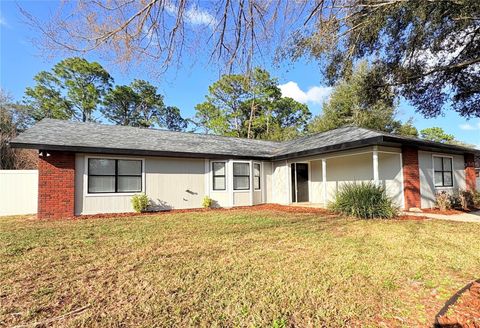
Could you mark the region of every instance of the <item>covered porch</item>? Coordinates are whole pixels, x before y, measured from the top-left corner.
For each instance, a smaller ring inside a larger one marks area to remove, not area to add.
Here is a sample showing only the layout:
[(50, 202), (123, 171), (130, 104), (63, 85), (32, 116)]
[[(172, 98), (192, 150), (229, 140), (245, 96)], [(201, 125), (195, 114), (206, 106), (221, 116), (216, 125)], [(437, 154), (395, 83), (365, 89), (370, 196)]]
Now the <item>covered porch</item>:
[(371, 181), (384, 187), (387, 193), (400, 208), (404, 208), (402, 157), (401, 148), (373, 146), (359, 149), (332, 153), (318, 156), (299, 158), (274, 163), (273, 172), (274, 191), (273, 199), (280, 203), (291, 205), (314, 207), (326, 207), (333, 199), (343, 184), (353, 182), (364, 182)]

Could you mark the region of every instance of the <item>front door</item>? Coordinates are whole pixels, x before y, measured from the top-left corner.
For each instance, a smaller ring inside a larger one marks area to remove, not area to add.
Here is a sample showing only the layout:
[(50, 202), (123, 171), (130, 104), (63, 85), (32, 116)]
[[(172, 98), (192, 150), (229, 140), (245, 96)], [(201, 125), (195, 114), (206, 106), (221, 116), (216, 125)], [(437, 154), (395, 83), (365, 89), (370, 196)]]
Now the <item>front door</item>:
[(308, 163), (291, 163), (291, 175), (292, 179), (291, 183), (292, 187), (292, 202), (308, 202), (309, 200), (308, 182), (309, 178), (308, 173)]

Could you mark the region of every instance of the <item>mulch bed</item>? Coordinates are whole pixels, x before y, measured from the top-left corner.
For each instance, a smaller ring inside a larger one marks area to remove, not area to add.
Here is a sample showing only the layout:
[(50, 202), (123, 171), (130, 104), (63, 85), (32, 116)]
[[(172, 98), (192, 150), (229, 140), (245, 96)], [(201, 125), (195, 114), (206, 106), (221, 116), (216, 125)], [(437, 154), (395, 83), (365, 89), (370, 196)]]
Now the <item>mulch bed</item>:
[(85, 215), (75, 216), (74, 219), (106, 218), (117, 217), (127, 217), (150, 216), (154, 216), (177, 213), (190, 213), (213, 212), (221, 212), (246, 211), (250, 212), (263, 211), (274, 211), (290, 213), (311, 213), (329, 215), (334, 214), (330, 211), (322, 208), (303, 207), (279, 205), (278, 204), (260, 204), (262, 205), (246, 206), (241, 206), (229, 208), (215, 208), (207, 209), (203, 208), (193, 209), (177, 209), (153, 212), (137, 213), (117, 213), (103, 214)]
[[(214, 212), (228, 212), (241, 211), (246, 212), (269, 211), (273, 211), (285, 213), (295, 213), (316, 214), (320, 214), (326, 216), (333, 216), (337, 215), (333, 212), (324, 208), (312, 207), (293, 206), (274, 204), (259, 204), (261, 205), (245, 206), (240, 206), (229, 208), (214, 208), (178, 209), (139, 213), (132, 212), (118, 213), (107, 213), (75, 216), (67, 219), (87, 219), (110, 218), (149, 216), (155, 216), (178, 213), (191, 213)], [(408, 221), (415, 221), (430, 220), (430, 218), (422, 216), (402, 215), (395, 218), (395, 220)], [(36, 215), (28, 219), (37, 220)]]
[(446, 304), (437, 316), (435, 327), (464, 328), (480, 328), (480, 280), (477, 281), (470, 284), (455, 294)]
[(430, 220), (430, 218), (424, 216), (406, 215), (402, 215), (395, 218), (398, 220), (406, 220), (417, 221)]
[(457, 215), (471, 212), (477, 209), (466, 210), (460, 209), (453, 209), (445, 210), (443, 211), (437, 208), (433, 208), (431, 209), (422, 209), (422, 212), (427, 213), (435, 214), (450, 215)]

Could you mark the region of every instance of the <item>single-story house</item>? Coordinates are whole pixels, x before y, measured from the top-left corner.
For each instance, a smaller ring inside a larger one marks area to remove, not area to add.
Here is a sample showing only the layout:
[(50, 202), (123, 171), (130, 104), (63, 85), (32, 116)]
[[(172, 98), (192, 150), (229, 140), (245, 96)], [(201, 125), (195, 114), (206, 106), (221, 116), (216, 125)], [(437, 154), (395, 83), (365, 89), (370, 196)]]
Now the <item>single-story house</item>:
[(153, 210), (201, 208), (204, 196), (212, 197), (216, 206), (229, 207), (271, 203), (285, 204), (308, 203), (326, 206), (344, 182), (361, 181), (372, 181), (383, 186), (401, 209), (434, 207), (435, 193), (442, 190), (475, 189), (476, 183), (474, 159), (479, 150), (416, 139), (355, 127), (345, 127), (284, 142), (277, 142), (150, 129), (44, 119), (11, 141), (11, 147), (39, 149), (39, 195), (38, 218), (60, 218), (86, 214), (132, 212), (131, 195), (144, 193), (150, 198)]

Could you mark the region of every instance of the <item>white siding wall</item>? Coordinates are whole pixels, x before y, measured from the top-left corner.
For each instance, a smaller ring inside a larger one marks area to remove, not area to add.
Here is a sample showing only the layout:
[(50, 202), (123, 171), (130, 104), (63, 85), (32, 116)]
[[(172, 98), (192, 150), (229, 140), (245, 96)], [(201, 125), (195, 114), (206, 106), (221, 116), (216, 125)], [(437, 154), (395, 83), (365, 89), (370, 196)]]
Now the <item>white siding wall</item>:
[(404, 208), (403, 178), (401, 156), (400, 152), (397, 154), (385, 153), (379, 152), (379, 177), (383, 186), (385, 187), (387, 195), (391, 197), (400, 208)]
[(369, 181), (373, 180), (373, 173), (372, 154), (370, 153), (345, 156), (335, 158), (327, 159), (327, 187), (328, 201), (332, 201), (338, 191), (344, 183), (355, 182)]
[(272, 186), (272, 202), (280, 204), (289, 204), (290, 202), (289, 192), (290, 174), (288, 163), (285, 161), (278, 161), (273, 163)]
[(269, 162), (265, 162), (263, 163), (264, 175), (264, 195), (265, 203), (271, 203), (273, 202), (272, 195), (273, 194), (272, 187), (272, 183), (273, 175), (272, 173), (273, 163)]
[(322, 161), (313, 161), (309, 164), (311, 165), (310, 173), (311, 171), (310, 194), (310, 202), (318, 204), (323, 203), (323, 191), (322, 168)]
[(33, 214), (37, 213), (38, 195), (38, 170), (0, 170), (0, 216), (9, 215)]
[[(241, 206), (264, 203), (267, 196), (271, 191), (271, 163), (267, 162), (263, 163), (263, 168), (261, 178), (261, 191), (254, 191), (251, 196), (250, 191), (242, 192), (232, 190), (232, 167), (234, 160), (226, 160), (226, 191), (214, 191), (212, 181), (211, 162), (215, 160), (155, 157), (144, 157), (144, 172), (145, 178), (144, 191), (152, 202), (151, 210), (159, 210), (193, 208), (202, 207), (202, 201), (205, 195), (209, 195), (214, 201), (214, 206), (224, 207)], [(105, 195), (99, 194), (87, 195), (85, 190), (87, 183), (86, 157), (99, 157), (98, 155), (76, 154), (76, 172), (75, 211), (76, 215), (86, 214), (132, 212), (131, 199), (132, 195), (124, 194), (109, 194)], [(107, 158), (139, 158), (124, 156), (111, 156), (101, 155)]]
[[(352, 182), (373, 181), (373, 147), (359, 149), (328, 154), (325, 158), (327, 163), (327, 202), (332, 201), (343, 183)], [(290, 164), (294, 162), (308, 162), (310, 166), (309, 198), (311, 203), (319, 204), (323, 204), (323, 188), (322, 165), (321, 156), (315, 156), (283, 161), (273, 162), (274, 172), (272, 177), (273, 181), (273, 202), (283, 204), (290, 204)], [(401, 163), (401, 150), (398, 148), (391, 148), (379, 147), (379, 180), (386, 189), (388, 195), (393, 198), (396, 203), (399, 207), (403, 207), (403, 181)]]
[[(200, 159), (179, 159), (169, 158), (147, 157), (144, 164), (145, 176), (145, 180), (144, 191), (152, 202), (152, 208), (157, 210), (168, 209), (196, 208), (201, 207), (202, 200), (205, 194), (205, 169), (204, 160)], [(124, 195), (120, 194), (110, 195), (104, 195), (100, 194), (92, 195), (87, 195), (84, 189), (86, 185), (87, 173), (85, 165), (85, 154), (76, 154), (76, 167), (75, 214), (116, 213), (133, 211), (131, 204), (131, 195)]]
[(234, 206), (246, 206), (251, 205), (250, 200), (250, 192), (237, 192), (237, 191), (233, 193), (234, 199)]
[(182, 159), (160, 158), (146, 158), (146, 193), (149, 198), (153, 200), (155, 210), (197, 208), (201, 207), (203, 198), (205, 195), (205, 186), (204, 163), (203, 159)]
[(263, 203), (262, 198), (262, 191), (255, 191), (253, 197), (253, 204), (256, 205), (261, 204)]
[[(456, 189), (465, 189), (466, 187), (464, 165), (464, 159), (463, 155), (455, 155), (443, 153), (436, 153), (424, 151), (419, 151), (419, 164), (420, 178), (421, 200), (421, 208), (430, 208), (435, 206), (435, 192), (444, 190), (448, 192), (452, 192)], [(433, 171), (433, 155), (444, 156), (449, 156), (453, 158), (452, 162), (453, 164), (453, 187), (445, 188), (434, 188)]]

